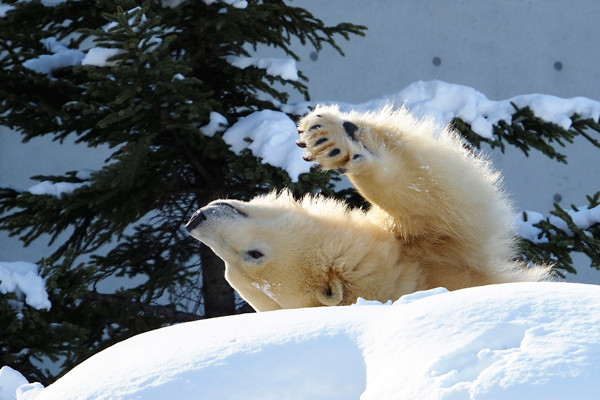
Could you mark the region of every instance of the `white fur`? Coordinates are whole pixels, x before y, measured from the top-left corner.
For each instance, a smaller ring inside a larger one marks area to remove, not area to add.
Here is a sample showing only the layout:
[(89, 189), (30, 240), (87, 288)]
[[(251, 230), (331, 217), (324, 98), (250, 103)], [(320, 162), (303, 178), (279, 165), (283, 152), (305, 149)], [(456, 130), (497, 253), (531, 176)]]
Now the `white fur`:
[[(500, 188), (500, 175), (491, 168), (489, 162), (466, 149), (461, 139), (447, 127), (436, 126), (431, 120), (417, 120), (405, 109), (396, 110), (386, 108), (376, 113), (341, 113), (335, 106), (317, 108), (299, 122), (300, 141), (306, 145), (307, 155), (325, 169), (342, 168), (359, 191), (372, 205), (369, 211), (349, 210), (344, 203), (319, 196), (307, 196), (297, 202), (287, 191), (258, 197), (249, 202), (227, 201), (229, 205), (243, 212), (245, 217), (229, 208), (211, 203), (204, 209), (209, 217), (190, 233), (208, 245), (226, 262), (226, 279), (257, 310), (326, 305), (351, 304), (359, 297), (381, 301), (394, 300), (407, 293), (442, 286), (451, 290), (494, 283), (548, 279), (548, 268), (522, 265), (513, 261), (515, 248), (511, 205)], [(344, 128), (344, 122), (350, 122), (357, 127), (351, 138)], [(252, 249), (265, 255), (257, 260), (248, 255)]]

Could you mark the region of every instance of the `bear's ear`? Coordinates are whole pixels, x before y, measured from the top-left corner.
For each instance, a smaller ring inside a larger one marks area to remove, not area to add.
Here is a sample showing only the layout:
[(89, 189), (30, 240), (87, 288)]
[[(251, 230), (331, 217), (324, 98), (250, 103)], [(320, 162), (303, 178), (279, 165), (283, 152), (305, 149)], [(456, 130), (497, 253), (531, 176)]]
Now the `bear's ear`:
[(334, 306), (338, 305), (342, 302), (344, 294), (343, 291), (343, 285), (341, 280), (338, 276), (334, 275), (330, 275), (329, 280), (326, 284), (325, 288), (320, 287), (316, 289), (316, 297), (319, 302), (326, 306)]

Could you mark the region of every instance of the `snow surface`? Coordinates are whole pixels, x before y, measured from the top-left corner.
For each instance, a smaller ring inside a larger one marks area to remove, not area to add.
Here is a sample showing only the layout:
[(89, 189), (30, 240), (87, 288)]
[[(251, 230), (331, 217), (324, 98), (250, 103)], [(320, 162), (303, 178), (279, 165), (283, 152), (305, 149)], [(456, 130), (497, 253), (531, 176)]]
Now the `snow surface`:
[[(95, 355), (46, 388), (38, 384), (20, 386), (18, 400), (153, 399), (359, 399), (365, 400), (398, 399), (509, 399), (513, 400), (598, 399), (600, 385), (600, 285), (543, 282), (494, 285), (449, 292), (439, 289), (413, 294), (390, 305), (374, 305), (370, 302), (344, 307), (308, 308), (224, 317), (181, 324), (145, 333), (117, 344)], [(4, 379), (0, 379), (0, 387), (8, 387)]]
[(28, 384), (27, 380), (22, 374), (7, 366), (5, 366), (0, 369), (0, 400), (14, 400), (16, 397), (16, 392), (18, 387)]
[(26, 304), (39, 310), (44, 309), (50, 310), (51, 306), (48, 296), (43, 278), (39, 276), (39, 269), (38, 265), (32, 263), (21, 261), (15, 262), (0, 262), (0, 293), (4, 294), (9, 293), (16, 293), (19, 300), (24, 299)]

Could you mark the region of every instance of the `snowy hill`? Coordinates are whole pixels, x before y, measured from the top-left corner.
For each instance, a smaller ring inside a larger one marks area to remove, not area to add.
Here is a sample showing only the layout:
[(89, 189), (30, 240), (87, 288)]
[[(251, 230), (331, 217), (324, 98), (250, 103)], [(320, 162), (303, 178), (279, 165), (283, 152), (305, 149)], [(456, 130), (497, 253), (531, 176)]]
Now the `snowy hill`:
[(120, 343), (90, 358), (45, 389), (38, 384), (21, 386), (17, 391), (17, 399), (53, 400), (78, 399), (328, 399), (512, 399), (596, 399), (600, 389), (600, 286), (565, 283), (517, 283), (466, 289), (453, 292), (437, 289), (405, 296), (391, 305), (361, 301), (355, 306), (288, 310), (233, 316), (182, 324), (145, 333)]

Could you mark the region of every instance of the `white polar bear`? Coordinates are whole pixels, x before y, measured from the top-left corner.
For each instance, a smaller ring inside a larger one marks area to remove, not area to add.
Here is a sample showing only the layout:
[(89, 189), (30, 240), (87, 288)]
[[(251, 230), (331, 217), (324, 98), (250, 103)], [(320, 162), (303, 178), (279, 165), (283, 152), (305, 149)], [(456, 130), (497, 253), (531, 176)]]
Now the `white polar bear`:
[(300, 307), (345, 305), (354, 303), (358, 297), (385, 302), (415, 291), (442, 286), (452, 290), (473, 286), (516, 281), (534, 281), (548, 279), (548, 267), (526, 266), (514, 261), (516, 243), (512, 225), (513, 215), (509, 202), (499, 188), (499, 174), (491, 170), (489, 163), (467, 149), (463, 141), (448, 127), (441, 127), (428, 120), (417, 120), (406, 109), (394, 110), (388, 107), (376, 113), (340, 112), (336, 106), (320, 106), (303, 118), (298, 125), (300, 140), (296, 143), (307, 150), (304, 159), (317, 163), (321, 169), (341, 169), (371, 205), (368, 211), (349, 209), (343, 202), (310, 195), (297, 202), (288, 192), (257, 197), (249, 202), (233, 200), (218, 200), (197, 211), (186, 227), (192, 236), (208, 245), (226, 262), (226, 279), (254, 309), (260, 311)]

